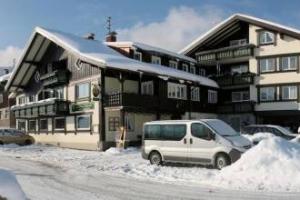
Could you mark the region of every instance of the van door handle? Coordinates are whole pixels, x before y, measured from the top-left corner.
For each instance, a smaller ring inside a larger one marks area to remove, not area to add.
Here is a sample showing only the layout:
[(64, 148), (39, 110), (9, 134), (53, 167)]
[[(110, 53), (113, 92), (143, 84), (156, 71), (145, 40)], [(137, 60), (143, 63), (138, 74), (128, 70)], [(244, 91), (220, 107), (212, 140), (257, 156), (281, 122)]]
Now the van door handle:
[(190, 144), (193, 144), (193, 140), (194, 139), (190, 138)]
[(184, 144), (188, 143), (187, 142), (187, 139), (185, 137), (184, 139)]

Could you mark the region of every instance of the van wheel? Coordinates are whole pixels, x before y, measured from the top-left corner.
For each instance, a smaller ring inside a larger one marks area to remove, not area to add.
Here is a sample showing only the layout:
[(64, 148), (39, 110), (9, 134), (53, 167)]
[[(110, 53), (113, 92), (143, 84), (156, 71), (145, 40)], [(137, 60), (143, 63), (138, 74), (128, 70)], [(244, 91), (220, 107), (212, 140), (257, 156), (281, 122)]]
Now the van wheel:
[(229, 165), (230, 165), (230, 161), (227, 155), (225, 154), (218, 154), (215, 161), (215, 168), (220, 169), (221, 169)]
[(30, 140), (26, 140), (25, 143), (25, 145), (31, 145), (32, 143), (32, 141)]
[(4, 145), (5, 144), (1, 141), (0, 140), (0, 145)]
[(155, 151), (151, 153), (149, 157), (150, 163), (153, 165), (161, 165), (162, 163), (162, 158), (160, 154), (156, 151)]

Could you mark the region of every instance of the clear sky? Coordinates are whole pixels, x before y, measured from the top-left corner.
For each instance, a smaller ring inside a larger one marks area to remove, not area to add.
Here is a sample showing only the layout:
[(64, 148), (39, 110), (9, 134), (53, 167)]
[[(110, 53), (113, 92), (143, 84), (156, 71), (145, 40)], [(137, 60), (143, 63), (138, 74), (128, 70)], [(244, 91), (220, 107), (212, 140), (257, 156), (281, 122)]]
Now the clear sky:
[(11, 59), (12, 54), (19, 54), (29, 37), (35, 26), (41, 26), (81, 35), (90, 32), (96, 33), (96, 38), (100, 40), (104, 38), (106, 31), (105, 26), (106, 16), (112, 16), (113, 28), (119, 32), (119, 38), (126, 40), (134, 40), (141, 41), (173, 50), (179, 50), (185, 45), (220, 21), (237, 12), (252, 15), (295, 27), (300, 29), (300, 1), (294, 0), (274, 0), (270, 1), (266, 0), (0, 0), (0, 66), (9, 64), (7, 59)]

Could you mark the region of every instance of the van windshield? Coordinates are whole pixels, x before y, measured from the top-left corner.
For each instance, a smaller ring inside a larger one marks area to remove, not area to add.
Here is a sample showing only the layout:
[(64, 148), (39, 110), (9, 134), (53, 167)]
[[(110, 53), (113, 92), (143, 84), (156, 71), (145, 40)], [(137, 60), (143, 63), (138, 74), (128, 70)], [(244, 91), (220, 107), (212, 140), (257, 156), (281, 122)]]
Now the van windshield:
[(211, 128), (215, 130), (218, 134), (226, 137), (227, 136), (237, 136), (240, 134), (237, 132), (230, 126), (226, 123), (220, 120), (210, 120), (206, 122)]

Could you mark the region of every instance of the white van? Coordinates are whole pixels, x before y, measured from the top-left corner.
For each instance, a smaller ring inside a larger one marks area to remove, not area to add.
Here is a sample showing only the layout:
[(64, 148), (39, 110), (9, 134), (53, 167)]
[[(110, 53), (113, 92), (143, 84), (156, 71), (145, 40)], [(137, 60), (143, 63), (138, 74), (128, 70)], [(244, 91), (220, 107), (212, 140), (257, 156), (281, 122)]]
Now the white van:
[(217, 119), (202, 119), (200, 120), (178, 120), (158, 121), (148, 122), (144, 124), (143, 136), (142, 157), (145, 159), (150, 160), (150, 163), (158, 165), (166, 162), (197, 163), (207, 165), (212, 165), (217, 168), (220, 169), (234, 162), (240, 158), (241, 154), (252, 146), (251, 141), (242, 136), (226, 123)]

